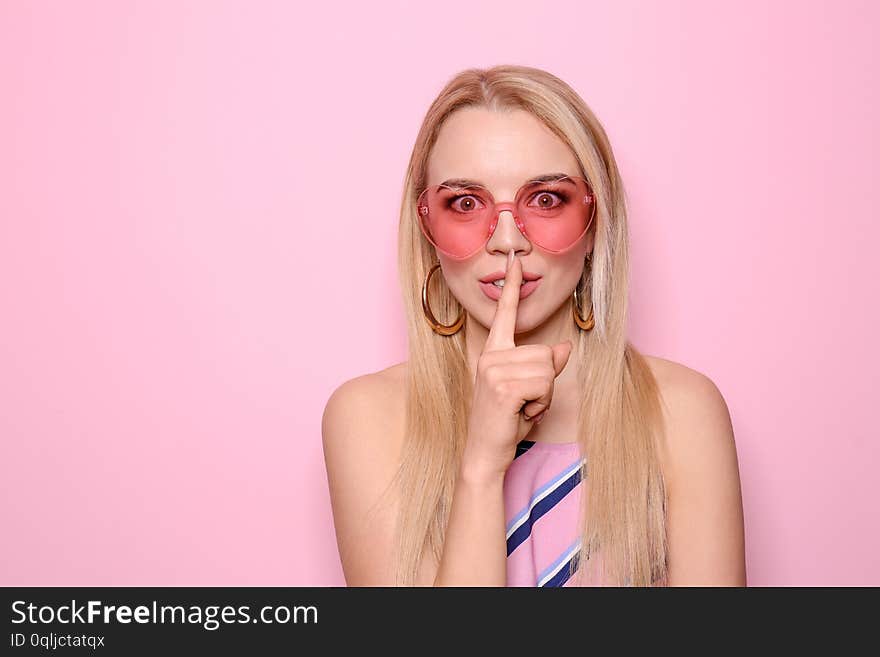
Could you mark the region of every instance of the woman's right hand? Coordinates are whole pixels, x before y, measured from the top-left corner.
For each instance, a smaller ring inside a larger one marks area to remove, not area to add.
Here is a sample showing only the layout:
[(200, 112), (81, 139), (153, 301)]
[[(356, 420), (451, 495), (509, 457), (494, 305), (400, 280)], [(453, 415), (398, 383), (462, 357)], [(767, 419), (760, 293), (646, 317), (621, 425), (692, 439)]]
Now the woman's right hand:
[(549, 409), (552, 399), (555, 380), (567, 363), (573, 344), (567, 340), (552, 347), (540, 344), (515, 346), (514, 335), (522, 274), (522, 265), (511, 249), (506, 270), (506, 278), (485, 346), (478, 360), (473, 399), (468, 425), (467, 441), (461, 467), (480, 476), (503, 476), (515, 456), (516, 446)]

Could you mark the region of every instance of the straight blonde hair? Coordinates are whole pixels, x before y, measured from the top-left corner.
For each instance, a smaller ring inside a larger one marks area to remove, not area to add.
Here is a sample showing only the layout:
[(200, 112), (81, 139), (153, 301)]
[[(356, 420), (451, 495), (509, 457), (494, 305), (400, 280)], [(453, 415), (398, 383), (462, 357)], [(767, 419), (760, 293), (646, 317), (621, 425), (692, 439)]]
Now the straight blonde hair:
[[(420, 231), (416, 209), (417, 196), (426, 184), (426, 164), (442, 123), (457, 109), (474, 105), (496, 111), (519, 109), (532, 113), (570, 147), (592, 187), (598, 204), (591, 266), (586, 262), (578, 285), (579, 311), (586, 318), (591, 304), (596, 327), (580, 332), (570, 358), (578, 362), (578, 382), (582, 395), (578, 413), (578, 445), (584, 458), (579, 528), (582, 551), (571, 567), (574, 585), (649, 586), (666, 584), (667, 561), (665, 485), (657, 456), (664, 436), (659, 387), (645, 359), (626, 338), (628, 286), (628, 236), (624, 189), (606, 132), (586, 104), (565, 82), (541, 69), (505, 64), (486, 69), (466, 69), (450, 80), (430, 106), (418, 133), (406, 173), (400, 214), (398, 264), (409, 342), (406, 394), (406, 435), (398, 469), (388, 489), (398, 502), (395, 541), (395, 583), (414, 586), (423, 558), (429, 555), (440, 562), (458, 467), (463, 450), (474, 382), (466, 357), (465, 326), (451, 337), (435, 334), (425, 320), (421, 304), (421, 287), (437, 256)], [(449, 323), (462, 311), (446, 286), (433, 284), (441, 290), (430, 302), (440, 322)]]

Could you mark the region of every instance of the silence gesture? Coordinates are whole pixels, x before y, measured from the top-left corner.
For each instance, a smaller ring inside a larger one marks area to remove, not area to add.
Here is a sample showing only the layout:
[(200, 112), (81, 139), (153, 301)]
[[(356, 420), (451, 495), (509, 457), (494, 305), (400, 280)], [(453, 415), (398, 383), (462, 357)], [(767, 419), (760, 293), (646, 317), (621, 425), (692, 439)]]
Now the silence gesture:
[(540, 421), (551, 405), (555, 380), (567, 363), (573, 345), (568, 340), (552, 346), (539, 344), (516, 346), (514, 338), (522, 277), (522, 264), (511, 249), (507, 263), (504, 285), (488, 337), (478, 361), (471, 414), (469, 420), (465, 459), (470, 459), (469, 467), (492, 475), (505, 472), (515, 456), (516, 446), (529, 433), (536, 422)]

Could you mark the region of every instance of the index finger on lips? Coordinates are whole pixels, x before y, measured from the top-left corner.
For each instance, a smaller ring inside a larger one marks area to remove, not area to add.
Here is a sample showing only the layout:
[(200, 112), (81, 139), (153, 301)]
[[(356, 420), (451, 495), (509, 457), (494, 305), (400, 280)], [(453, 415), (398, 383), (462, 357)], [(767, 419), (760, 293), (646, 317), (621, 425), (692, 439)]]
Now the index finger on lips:
[(500, 299), (497, 304), (495, 313), (484, 350), (509, 349), (515, 347), (514, 335), (522, 277), (522, 266), (520, 260), (513, 255), (512, 248), (508, 257), (508, 265), (506, 269), (505, 282)]

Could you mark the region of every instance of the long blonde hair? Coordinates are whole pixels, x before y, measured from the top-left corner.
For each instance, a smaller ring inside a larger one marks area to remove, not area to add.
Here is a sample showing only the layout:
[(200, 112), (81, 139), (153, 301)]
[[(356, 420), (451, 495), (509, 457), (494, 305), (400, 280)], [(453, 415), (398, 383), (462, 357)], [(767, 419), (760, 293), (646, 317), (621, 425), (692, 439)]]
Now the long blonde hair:
[[(571, 358), (579, 360), (578, 381), (582, 396), (578, 417), (578, 442), (583, 456), (580, 528), (582, 546), (572, 584), (591, 581), (604, 585), (653, 586), (666, 580), (665, 487), (657, 456), (663, 434), (659, 389), (645, 358), (626, 340), (628, 281), (628, 240), (624, 189), (606, 132), (581, 97), (562, 80), (540, 69), (505, 64), (487, 69), (465, 69), (448, 82), (428, 110), (415, 142), (405, 178), (400, 215), (398, 264), (409, 338), (406, 433), (400, 464), (391, 486), (398, 502), (395, 579), (398, 585), (414, 585), (421, 560), (428, 554), (440, 560), (473, 391), (473, 380), (465, 354), (465, 326), (452, 336), (439, 336), (426, 323), (421, 305), (421, 285), (435, 261), (435, 250), (420, 232), (416, 210), (417, 195), (425, 186), (427, 160), (442, 123), (454, 111), (465, 106), (480, 106), (495, 110), (522, 109), (531, 112), (571, 148), (595, 194), (597, 205), (593, 254), (578, 283), (581, 316), (588, 316), (591, 303), (596, 327), (579, 333)], [(462, 311), (447, 287), (432, 277), (431, 307), (440, 322), (449, 323)]]

